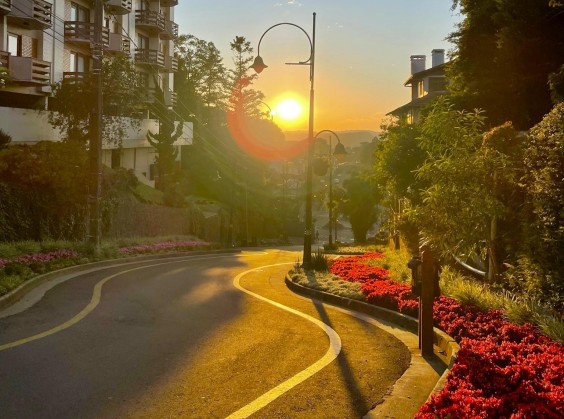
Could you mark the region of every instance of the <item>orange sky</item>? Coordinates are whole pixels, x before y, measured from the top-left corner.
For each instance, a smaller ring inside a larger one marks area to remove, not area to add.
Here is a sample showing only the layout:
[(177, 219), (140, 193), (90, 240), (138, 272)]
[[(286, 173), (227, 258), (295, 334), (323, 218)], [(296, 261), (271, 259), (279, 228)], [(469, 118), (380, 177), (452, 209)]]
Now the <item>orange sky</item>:
[[(354, 0), (347, 2), (332, 0), (216, 0), (190, 0), (178, 3), (175, 19), (182, 33), (189, 33), (214, 44), (220, 49), (226, 66), (232, 66), (229, 44), (235, 36), (243, 36), (252, 44), (256, 54), (259, 38), (271, 26), (284, 22), (299, 25), (312, 37), (312, 13), (317, 12), (316, 28), (315, 103), (314, 130), (378, 130), (385, 114), (410, 101), (410, 90), (402, 85), (407, 80), (410, 70), (410, 55), (427, 55), (429, 62), (431, 50), (441, 48), (447, 51), (453, 47), (445, 39), (461, 18), (451, 10), (452, 0)], [(281, 96), (289, 91), (301, 97), (305, 113), (296, 126), (290, 126), (274, 117), (284, 130), (308, 130), (309, 66), (286, 66), (285, 62), (305, 61), (309, 56), (310, 48), (306, 35), (296, 27), (280, 25), (267, 32), (261, 43), (260, 53), (268, 67), (259, 76), (254, 86), (265, 94), (265, 102), (273, 109)]]

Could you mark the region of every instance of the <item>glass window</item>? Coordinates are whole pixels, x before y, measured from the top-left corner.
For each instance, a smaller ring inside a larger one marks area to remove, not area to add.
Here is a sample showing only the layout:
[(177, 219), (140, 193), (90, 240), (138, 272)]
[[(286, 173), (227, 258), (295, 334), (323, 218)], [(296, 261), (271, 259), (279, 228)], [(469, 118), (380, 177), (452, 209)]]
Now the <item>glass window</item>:
[(16, 34), (8, 33), (8, 51), (11, 55), (16, 56), (20, 56), (21, 54), (21, 36)]

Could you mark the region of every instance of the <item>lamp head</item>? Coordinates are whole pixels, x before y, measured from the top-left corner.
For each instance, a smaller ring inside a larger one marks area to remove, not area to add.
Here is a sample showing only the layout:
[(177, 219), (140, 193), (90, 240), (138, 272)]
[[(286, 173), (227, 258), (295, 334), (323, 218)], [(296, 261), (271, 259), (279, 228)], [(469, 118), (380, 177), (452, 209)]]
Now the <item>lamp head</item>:
[(341, 142), (338, 142), (338, 143), (335, 147), (334, 153), (333, 154), (339, 163), (343, 163), (345, 161), (347, 153), (344, 146)]
[(255, 72), (260, 74), (264, 69), (268, 67), (264, 62), (261, 56), (260, 55), (255, 58), (252, 66), (250, 67), (253, 68)]

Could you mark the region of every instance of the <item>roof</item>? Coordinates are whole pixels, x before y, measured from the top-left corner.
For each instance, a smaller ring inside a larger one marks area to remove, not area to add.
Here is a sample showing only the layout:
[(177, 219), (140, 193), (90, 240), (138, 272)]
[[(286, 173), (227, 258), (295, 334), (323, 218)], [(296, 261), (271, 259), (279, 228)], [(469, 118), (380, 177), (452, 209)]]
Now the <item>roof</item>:
[(414, 80), (421, 79), (425, 77), (436, 75), (441, 75), (441, 76), (445, 74), (445, 63), (444, 63), (413, 74), (407, 79), (407, 80), (404, 84), (404, 86), (409, 86)]
[(422, 108), (428, 104), (433, 99), (444, 94), (444, 92), (431, 92), (424, 96), (416, 99), (393, 110), (385, 115), (395, 115), (403, 113), (403, 112), (413, 108)]

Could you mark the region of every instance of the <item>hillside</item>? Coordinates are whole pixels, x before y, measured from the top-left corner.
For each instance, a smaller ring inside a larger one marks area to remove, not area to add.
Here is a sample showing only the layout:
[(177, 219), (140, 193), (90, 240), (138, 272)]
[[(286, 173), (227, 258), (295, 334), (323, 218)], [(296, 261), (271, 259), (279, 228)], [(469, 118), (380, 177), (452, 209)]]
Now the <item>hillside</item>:
[[(347, 131), (336, 131), (342, 143), (347, 147), (358, 147), (361, 143), (366, 142), (371, 142), (374, 137), (379, 134), (375, 131), (367, 130), (351, 130)], [(307, 131), (287, 131), (284, 133), (287, 141), (296, 141), (306, 139), (308, 134)], [(328, 138), (330, 134), (329, 133), (325, 133), (320, 136), (323, 138)]]

